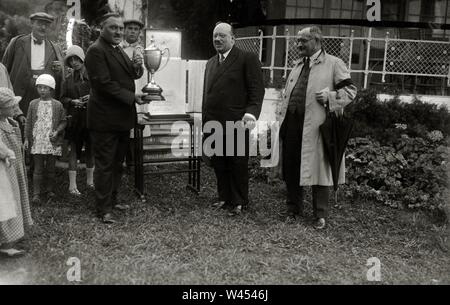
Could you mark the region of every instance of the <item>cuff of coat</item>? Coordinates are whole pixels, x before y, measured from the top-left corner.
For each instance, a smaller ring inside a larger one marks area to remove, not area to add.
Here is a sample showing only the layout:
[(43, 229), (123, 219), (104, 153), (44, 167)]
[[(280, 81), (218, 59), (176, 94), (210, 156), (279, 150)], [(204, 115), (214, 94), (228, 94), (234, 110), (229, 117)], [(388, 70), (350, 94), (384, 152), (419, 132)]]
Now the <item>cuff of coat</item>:
[(22, 113), (16, 115), (12, 118), (15, 120), (17, 120), (21, 117), (25, 117), (26, 116)]
[(252, 114), (247, 112), (244, 114), (244, 116), (247, 115), (251, 117), (254, 121), (256, 121), (256, 117)]

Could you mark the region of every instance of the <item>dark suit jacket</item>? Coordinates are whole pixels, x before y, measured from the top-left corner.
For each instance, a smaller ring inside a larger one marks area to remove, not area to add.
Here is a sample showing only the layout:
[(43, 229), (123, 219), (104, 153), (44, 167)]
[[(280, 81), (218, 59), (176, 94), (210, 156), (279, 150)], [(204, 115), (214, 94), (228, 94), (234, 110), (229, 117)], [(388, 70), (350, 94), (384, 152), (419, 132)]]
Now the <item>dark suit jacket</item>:
[(90, 130), (115, 132), (118, 131), (127, 131), (134, 127), (136, 121), (135, 98), (135, 84), (134, 80), (140, 78), (143, 73), (143, 67), (137, 70), (134, 69), (131, 61), (121, 48), (117, 50), (110, 44), (100, 37), (90, 46), (86, 54), (85, 63), (89, 78), (91, 89), (87, 112), (87, 125)]
[(234, 46), (223, 63), (218, 67), (218, 56), (216, 55), (208, 60), (205, 72), (204, 87), (202, 109), (203, 122), (211, 120), (217, 120), (223, 124), (227, 121), (237, 121), (241, 119), (245, 113), (251, 113), (258, 119), (261, 109), (265, 90), (264, 89), (261, 67), (261, 63), (255, 54), (243, 51)]

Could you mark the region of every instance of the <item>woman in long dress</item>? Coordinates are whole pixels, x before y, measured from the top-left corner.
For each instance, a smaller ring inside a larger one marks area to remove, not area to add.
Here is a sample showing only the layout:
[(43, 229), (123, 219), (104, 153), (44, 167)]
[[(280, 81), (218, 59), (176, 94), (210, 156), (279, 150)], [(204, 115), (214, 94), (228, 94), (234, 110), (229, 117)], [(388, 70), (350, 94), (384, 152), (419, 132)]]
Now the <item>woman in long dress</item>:
[(11, 118), (21, 97), (16, 97), (11, 89), (2, 87), (0, 89), (0, 192), (3, 196), (0, 196), (0, 255), (10, 257), (14, 257), (25, 254), (23, 250), (19, 250), (14, 247), (15, 243), (24, 237), (26, 228), (33, 224), (29, 203), (28, 186), (22, 147), (21, 133), (18, 124)]

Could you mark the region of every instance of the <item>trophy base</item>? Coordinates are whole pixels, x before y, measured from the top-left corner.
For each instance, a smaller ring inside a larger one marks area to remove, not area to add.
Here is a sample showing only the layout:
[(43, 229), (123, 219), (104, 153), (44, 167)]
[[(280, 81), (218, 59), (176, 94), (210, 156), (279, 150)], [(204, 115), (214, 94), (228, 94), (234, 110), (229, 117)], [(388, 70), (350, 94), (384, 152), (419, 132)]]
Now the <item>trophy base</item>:
[(141, 97), (142, 100), (149, 103), (153, 101), (165, 101), (165, 99), (161, 94), (157, 94), (158, 93), (154, 94), (147, 94)]

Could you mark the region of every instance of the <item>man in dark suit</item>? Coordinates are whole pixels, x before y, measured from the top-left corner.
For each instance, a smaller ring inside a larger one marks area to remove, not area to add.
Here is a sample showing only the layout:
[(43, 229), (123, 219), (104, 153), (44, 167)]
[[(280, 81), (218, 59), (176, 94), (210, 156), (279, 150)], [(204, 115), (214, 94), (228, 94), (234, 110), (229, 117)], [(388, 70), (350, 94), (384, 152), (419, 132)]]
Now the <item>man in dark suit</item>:
[(91, 86), (90, 98), (88, 103), (87, 116), (87, 123), (91, 133), (95, 163), (94, 181), (97, 210), (100, 218), (106, 223), (116, 222), (111, 213), (113, 207), (120, 209), (128, 208), (128, 206), (118, 204), (117, 195), (122, 174), (122, 165), (129, 142), (129, 134), (136, 121), (135, 101), (140, 103), (140, 98), (135, 93), (135, 80), (141, 77), (143, 73), (142, 58), (136, 57), (132, 62), (119, 45), (122, 40), (124, 28), (123, 20), (119, 15), (110, 13), (104, 16), (101, 25), (101, 34), (95, 43), (88, 49), (85, 60), (87, 70)]
[[(215, 121), (222, 126), (224, 147), (232, 145), (235, 149), (230, 153), (225, 150), (212, 156), (211, 163), (216, 173), (219, 201), (212, 205), (218, 207), (227, 207), (231, 210), (230, 215), (236, 215), (241, 213), (242, 209), (248, 205), (248, 160), (249, 154), (248, 147), (249, 133), (248, 129), (253, 129), (260, 113), (264, 94), (264, 87), (260, 61), (255, 54), (243, 51), (234, 46), (235, 40), (232, 25), (225, 23), (217, 23), (213, 33), (213, 44), (218, 54), (209, 59), (206, 66), (202, 110), (202, 116), (204, 127), (208, 122)], [(226, 122), (237, 123), (247, 129), (243, 141), (236, 137), (237, 130), (226, 130)], [(204, 130), (206, 144), (208, 137), (212, 135), (208, 130)], [(245, 146), (245, 153), (240, 155), (236, 153)]]

